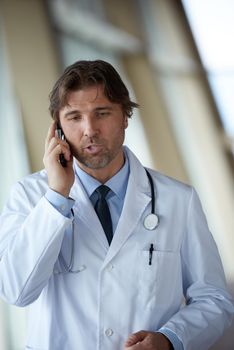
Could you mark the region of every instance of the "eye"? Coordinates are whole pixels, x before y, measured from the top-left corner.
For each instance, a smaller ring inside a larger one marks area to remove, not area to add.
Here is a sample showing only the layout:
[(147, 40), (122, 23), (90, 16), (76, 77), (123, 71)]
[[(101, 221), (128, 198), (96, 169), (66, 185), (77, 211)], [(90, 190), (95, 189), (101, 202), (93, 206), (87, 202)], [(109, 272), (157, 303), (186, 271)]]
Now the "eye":
[(98, 113), (97, 111), (97, 116), (102, 118), (103, 116), (103, 118), (106, 117), (110, 115), (110, 112), (108, 111), (99, 111)]
[(78, 121), (82, 118), (81, 117), (80, 115), (75, 115), (71, 116), (67, 119), (70, 121)]

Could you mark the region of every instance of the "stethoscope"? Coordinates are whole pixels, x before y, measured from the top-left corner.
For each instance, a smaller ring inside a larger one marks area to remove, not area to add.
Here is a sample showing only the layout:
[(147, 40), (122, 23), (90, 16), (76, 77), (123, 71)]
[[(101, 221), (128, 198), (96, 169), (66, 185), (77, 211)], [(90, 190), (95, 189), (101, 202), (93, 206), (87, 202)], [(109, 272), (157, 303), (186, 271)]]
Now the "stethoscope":
[(159, 224), (159, 218), (157, 214), (155, 212), (155, 201), (156, 203), (155, 197), (155, 193), (153, 181), (152, 177), (147, 169), (145, 169), (150, 184), (151, 194), (151, 213), (146, 216), (143, 222), (144, 227), (148, 230), (152, 230), (156, 229)]
[[(151, 196), (151, 213), (147, 215), (143, 221), (143, 226), (144, 226), (146, 230), (150, 230), (150, 231), (154, 230), (158, 227), (159, 223), (159, 218), (157, 214), (155, 212), (155, 201), (156, 203), (154, 186), (152, 177), (147, 169), (145, 169), (149, 182), (150, 186)], [(58, 259), (62, 266), (64, 270), (60, 271), (56, 269), (54, 270), (54, 274), (63, 274), (74, 273), (78, 273), (82, 271), (86, 268), (84, 265), (80, 266), (78, 270), (73, 270), (74, 258), (75, 235), (74, 230), (74, 219), (73, 217), (72, 226), (72, 234), (71, 251), (71, 255), (69, 264), (67, 264), (64, 257), (63, 256), (61, 251), (60, 251)], [(74, 213), (72, 209), (72, 214), (74, 218)]]

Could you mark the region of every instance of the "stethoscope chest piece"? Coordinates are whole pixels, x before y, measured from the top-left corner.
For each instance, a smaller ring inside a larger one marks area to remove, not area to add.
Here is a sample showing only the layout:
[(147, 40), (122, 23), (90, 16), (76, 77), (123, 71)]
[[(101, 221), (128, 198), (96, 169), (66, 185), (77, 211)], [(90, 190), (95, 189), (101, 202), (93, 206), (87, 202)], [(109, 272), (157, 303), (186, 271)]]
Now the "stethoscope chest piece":
[(148, 230), (153, 230), (158, 226), (159, 222), (159, 220), (158, 216), (154, 213), (151, 213), (145, 217), (144, 222), (144, 227)]

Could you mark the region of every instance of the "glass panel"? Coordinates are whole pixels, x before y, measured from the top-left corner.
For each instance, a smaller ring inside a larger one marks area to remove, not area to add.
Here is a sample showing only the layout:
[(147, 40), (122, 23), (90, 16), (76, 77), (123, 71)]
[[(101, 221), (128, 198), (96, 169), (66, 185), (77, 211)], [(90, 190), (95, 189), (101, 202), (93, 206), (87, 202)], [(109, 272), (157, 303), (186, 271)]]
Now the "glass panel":
[(234, 80), (234, 50), (233, 46), (234, 28), (234, 0), (182, 0), (186, 12), (188, 17), (201, 58), (207, 72), (209, 81), (221, 115), (225, 132), (234, 139), (234, 106), (233, 102)]
[(0, 136), (1, 158), (1, 183), (0, 206), (1, 211), (2, 206), (9, 194), (9, 191), (12, 184), (29, 172), (29, 167), (25, 141), (24, 138), (20, 107), (18, 103), (12, 87), (9, 68), (7, 64), (7, 60), (3, 34), (0, 26), (0, 78), (1, 76), (0, 85)]
[[(13, 92), (13, 90), (6, 52), (2, 27), (0, 25), (0, 74), (1, 78), (0, 83), (0, 136), (1, 158), (1, 180), (0, 203), (0, 212), (9, 194), (10, 188), (15, 182), (24, 176), (29, 172), (29, 167), (25, 141), (23, 133), (23, 129), (20, 110), (16, 97)], [(26, 318), (25, 310), (10, 306), (1, 301), (0, 304), (0, 325), (1, 329), (0, 336), (0, 349), (5, 350), (19, 350), (24, 348), (25, 340)]]

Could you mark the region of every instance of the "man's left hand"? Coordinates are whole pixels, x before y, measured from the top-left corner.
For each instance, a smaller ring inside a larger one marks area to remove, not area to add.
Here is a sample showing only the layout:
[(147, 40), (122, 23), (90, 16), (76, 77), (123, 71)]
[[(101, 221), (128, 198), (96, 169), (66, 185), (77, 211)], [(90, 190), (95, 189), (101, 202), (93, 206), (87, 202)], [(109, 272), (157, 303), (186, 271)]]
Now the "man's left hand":
[(173, 349), (173, 348), (168, 338), (161, 333), (144, 331), (140, 331), (138, 332), (130, 335), (125, 343), (125, 350), (169, 350)]

